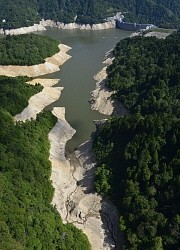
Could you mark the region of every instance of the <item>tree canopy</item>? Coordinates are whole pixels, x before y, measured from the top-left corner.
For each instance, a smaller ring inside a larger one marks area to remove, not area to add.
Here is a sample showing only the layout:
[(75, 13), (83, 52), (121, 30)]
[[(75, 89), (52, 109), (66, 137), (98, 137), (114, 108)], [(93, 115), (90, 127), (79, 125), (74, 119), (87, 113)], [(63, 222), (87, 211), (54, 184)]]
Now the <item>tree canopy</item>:
[(130, 110), (131, 114), (125, 117), (114, 117), (110, 119), (101, 127), (97, 131), (93, 144), (94, 151), (98, 162), (96, 174), (96, 189), (101, 195), (106, 196), (113, 200), (119, 209), (120, 215), (119, 223), (121, 231), (124, 231), (124, 249), (132, 250), (167, 249), (178, 249), (180, 224), (179, 207), (179, 184), (179, 161), (180, 153), (179, 149), (180, 141), (179, 105), (180, 85), (180, 62), (179, 58), (180, 46), (179, 31), (168, 37), (164, 40), (159, 40), (155, 38), (140, 38), (126, 39), (118, 43), (114, 51), (115, 57), (113, 63), (108, 69), (108, 78), (107, 85), (117, 92), (115, 96)]
[(49, 249), (55, 250), (59, 249), (68, 250), (76, 249), (77, 250), (90, 249), (90, 245), (86, 237), (81, 230), (76, 229), (73, 225), (69, 224), (64, 225), (56, 209), (51, 204), (54, 190), (50, 181), (51, 169), (51, 164), (49, 160), (49, 151), (50, 147), (48, 139), (48, 133), (55, 124), (57, 119), (48, 111), (39, 114), (36, 120), (26, 121), (25, 123), (19, 122), (15, 123), (12, 116), (17, 112), (21, 112), (25, 107), (30, 95), (40, 91), (41, 87), (39, 85), (35, 86), (30, 86), (24, 82), (28, 79), (23, 77), (16, 78), (0, 77), (0, 95), (1, 99), (0, 106), (0, 195), (0, 249), (3, 250), (11, 249), (15, 250), (34, 249), (42, 250)]
[(175, 32), (164, 40), (155, 38), (156, 37), (148, 38), (142, 37), (126, 38), (118, 43), (114, 50), (115, 59), (112, 64), (107, 68), (108, 78), (106, 85), (113, 90), (117, 93), (113, 96), (121, 101), (133, 114), (139, 112), (144, 115), (156, 112), (165, 112), (171, 115), (178, 107), (177, 99), (179, 98), (180, 64), (180, 60), (179, 56), (180, 50), (180, 32)]
[(5, 36), (0, 38), (0, 65), (34, 65), (42, 63), (44, 63), (46, 58), (51, 56), (56, 53), (59, 52), (59, 41), (53, 39), (49, 37), (32, 34), (25, 34), (23, 35)]
[(68, 23), (74, 22), (75, 18), (77, 23), (88, 23), (90, 24), (104, 22), (105, 18), (112, 16), (119, 11), (124, 13), (125, 19), (127, 21), (145, 23), (150, 23), (165, 27), (178, 27), (180, 24), (180, 4), (178, 0), (152, 0), (154, 1), (146, 0), (104, 0), (75, 0), (71, 1), (67, 0), (25, 0), (21, 1), (17, 0), (0, 0), (0, 27), (5, 29), (10, 28), (16, 28), (24, 26), (29, 26), (38, 22), (41, 18)]

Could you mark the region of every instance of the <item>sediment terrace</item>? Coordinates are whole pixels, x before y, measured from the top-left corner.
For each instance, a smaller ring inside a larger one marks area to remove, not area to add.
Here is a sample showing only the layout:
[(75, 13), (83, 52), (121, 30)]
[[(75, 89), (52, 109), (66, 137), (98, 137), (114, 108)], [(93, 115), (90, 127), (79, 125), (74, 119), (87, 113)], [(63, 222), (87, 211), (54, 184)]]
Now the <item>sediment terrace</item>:
[(40, 64), (36, 65), (28, 66), (8, 65), (7, 66), (3, 65), (0, 65), (0, 75), (4, 75), (12, 77), (21, 76), (37, 77), (43, 75), (59, 71), (59, 67), (64, 64), (67, 60), (71, 58), (72, 57), (66, 53), (71, 49), (69, 46), (62, 44), (61, 45), (60, 43), (59, 48), (60, 51), (52, 56), (45, 59), (45, 63)]

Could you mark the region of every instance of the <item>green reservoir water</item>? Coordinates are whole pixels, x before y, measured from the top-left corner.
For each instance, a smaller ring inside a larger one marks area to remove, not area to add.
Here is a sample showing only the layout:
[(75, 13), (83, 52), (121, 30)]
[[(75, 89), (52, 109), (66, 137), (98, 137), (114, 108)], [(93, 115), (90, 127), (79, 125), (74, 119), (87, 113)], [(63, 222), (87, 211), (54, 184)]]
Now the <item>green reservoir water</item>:
[(64, 87), (64, 89), (59, 100), (48, 107), (49, 108), (56, 106), (65, 107), (66, 111), (66, 119), (71, 126), (76, 130), (76, 134), (74, 136), (67, 144), (67, 149), (72, 150), (90, 138), (93, 131), (95, 131), (95, 126), (92, 120), (99, 120), (107, 117), (98, 113), (98, 111), (93, 111), (90, 109), (90, 105), (88, 101), (90, 98), (90, 93), (95, 87), (95, 82), (92, 77), (103, 67), (102, 62), (107, 51), (113, 48), (119, 40), (129, 36), (131, 32), (114, 29), (95, 31), (65, 30), (61, 30), (56, 28), (48, 28), (47, 30), (40, 33), (40, 34), (50, 36), (73, 48), (67, 53), (72, 56), (60, 69), (58, 72), (44, 76), (44, 78), (57, 78), (61, 79), (58, 85)]

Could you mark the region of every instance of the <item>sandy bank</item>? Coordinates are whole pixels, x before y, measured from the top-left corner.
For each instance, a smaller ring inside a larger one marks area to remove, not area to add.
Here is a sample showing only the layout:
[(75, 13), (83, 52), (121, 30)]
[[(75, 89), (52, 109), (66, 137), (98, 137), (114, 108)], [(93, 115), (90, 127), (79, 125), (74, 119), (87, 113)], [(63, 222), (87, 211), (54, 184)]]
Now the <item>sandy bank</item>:
[[(113, 100), (111, 96), (113, 95), (114, 91), (111, 90), (105, 86), (105, 82), (107, 78), (107, 74), (106, 70), (107, 66), (105, 66), (104, 68), (97, 73), (98, 74), (94, 76), (94, 78), (97, 82), (96, 81), (96, 86), (95, 90), (91, 92), (91, 97), (90, 102), (92, 111), (93, 110), (97, 110), (101, 113), (107, 115), (124, 115), (128, 113), (128, 111), (124, 108), (122, 104), (116, 100)], [(108, 52), (107, 52), (104, 60), (103, 63), (107, 65), (110, 65), (114, 59), (112, 50)]]
[(71, 49), (71, 48), (63, 44), (60, 44), (59, 47), (60, 51), (51, 57), (46, 58), (44, 63), (36, 65), (28, 66), (22, 66), (10, 65), (6, 66), (2, 65), (0, 67), (0, 75), (4, 75), (13, 77), (20, 76), (24, 76), (35, 77), (46, 74), (52, 73), (58, 71), (59, 71), (59, 67), (67, 61), (67, 60), (72, 57), (66, 53)]
[(31, 84), (39, 83), (44, 86), (43, 90), (30, 98), (28, 102), (28, 106), (19, 114), (18, 114), (13, 118), (17, 121), (24, 121), (28, 119), (29, 121), (31, 118), (35, 119), (37, 114), (41, 112), (44, 108), (52, 103), (57, 100), (58, 100), (61, 94), (61, 92), (63, 89), (63, 87), (50, 87), (53, 85), (59, 82), (59, 79), (35, 79), (31, 82), (28, 83)]
[(26, 82), (32, 85), (36, 85), (37, 83), (43, 86), (44, 87), (50, 87), (55, 85), (61, 80), (59, 79), (46, 79), (40, 78), (36, 78), (32, 80), (28, 82)]
[(67, 141), (70, 140), (75, 133), (75, 130), (69, 125), (65, 119), (65, 108), (59, 107), (53, 109), (53, 113), (58, 119), (57, 123), (49, 133), (49, 138), (51, 146), (50, 149), (50, 159), (52, 166), (52, 172), (51, 176), (52, 184), (55, 189), (53, 198), (52, 203), (56, 208), (60, 214), (62, 219), (64, 223), (67, 222), (66, 219), (67, 214), (66, 203), (69, 196), (73, 191), (76, 187), (76, 182), (72, 176), (72, 169), (70, 165), (70, 162), (66, 159), (65, 154), (65, 146)]
[(152, 32), (149, 32), (143, 36), (146, 37), (152, 37), (153, 36), (159, 39), (164, 39), (172, 33), (164, 32), (160, 32), (150, 31)]
[(90, 242), (93, 250), (114, 249), (114, 245), (119, 245), (115, 238), (120, 238), (118, 228), (118, 215), (116, 209), (112, 204), (104, 202), (101, 197), (94, 193), (93, 194), (94, 172), (96, 163), (92, 151), (91, 141), (83, 144), (77, 149), (75, 153), (69, 154), (67, 159), (65, 156), (65, 146), (67, 141), (74, 135), (75, 131), (65, 120), (65, 108), (53, 108), (53, 113), (58, 119), (56, 124), (49, 134), (49, 138), (51, 146), (50, 151), (50, 160), (52, 164), (52, 170), (51, 179), (55, 191), (52, 203), (56, 208), (60, 214), (63, 222), (68, 223), (66, 222), (72, 223), (78, 228), (82, 229), (84, 233), (88, 236)]
[[(75, 179), (79, 182), (77, 188), (74, 193), (70, 198), (69, 205), (69, 215), (68, 213), (69, 222), (73, 222), (76, 226), (84, 231), (88, 236), (93, 250), (102, 249), (115, 249), (113, 248), (119, 249), (120, 243), (118, 240), (121, 239), (118, 224), (118, 213), (115, 207), (111, 203), (104, 200), (98, 195), (94, 191), (94, 183), (96, 164), (96, 160), (92, 150), (92, 141), (87, 141), (79, 146), (77, 150), (75, 151), (76, 161), (78, 160), (79, 164), (79, 168), (76, 168), (74, 175)], [(69, 161), (73, 164), (74, 158)]]

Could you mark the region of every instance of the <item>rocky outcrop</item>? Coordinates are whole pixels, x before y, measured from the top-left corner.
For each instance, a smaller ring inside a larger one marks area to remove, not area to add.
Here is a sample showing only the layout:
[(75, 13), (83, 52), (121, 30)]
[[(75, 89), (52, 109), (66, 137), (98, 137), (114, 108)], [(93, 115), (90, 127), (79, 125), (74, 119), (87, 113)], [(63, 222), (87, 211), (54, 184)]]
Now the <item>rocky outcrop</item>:
[(52, 183), (55, 189), (54, 195), (52, 203), (56, 208), (60, 214), (63, 222), (69, 223), (73, 223), (77, 228), (81, 229), (87, 235), (93, 250), (101, 250), (120, 249), (119, 240), (121, 237), (118, 227), (118, 213), (115, 207), (109, 201), (103, 201), (101, 197), (94, 192), (94, 173), (96, 165), (96, 161), (92, 151), (91, 141), (88, 141), (79, 146), (75, 153), (68, 154), (65, 158), (65, 143), (72, 137), (75, 132), (66, 121), (64, 115), (64, 108), (54, 108), (53, 114), (57, 116), (58, 120), (56, 124), (49, 134), (49, 138), (51, 146), (50, 151), (50, 160), (52, 164), (52, 172), (51, 177)]
[(72, 29), (89, 30), (100, 30), (104, 29), (115, 28), (116, 26), (115, 20), (108, 21), (103, 23), (90, 25), (91, 24), (78, 24), (74, 22), (75, 23), (70, 23), (66, 24), (61, 22), (55, 22), (51, 20), (43, 20), (39, 23), (43, 26), (46, 27), (56, 27), (62, 29)]
[[(92, 149), (92, 145), (91, 141), (88, 141), (79, 146), (76, 151), (66, 156), (65, 148), (67, 141), (70, 140), (75, 133), (75, 131), (67, 122), (65, 118), (65, 108), (61, 107), (55, 107), (52, 112), (58, 119), (57, 122), (48, 135), (50, 143), (50, 159), (52, 166), (51, 180), (55, 191), (53, 196), (52, 205), (56, 207), (57, 211), (59, 212), (64, 223), (73, 223), (77, 228), (81, 229), (87, 235), (93, 250), (101, 250), (120, 249), (120, 243), (121, 235), (118, 228), (118, 212), (114, 205), (108, 201), (102, 200), (102, 198), (94, 192), (94, 174), (96, 166), (96, 161)], [(27, 119), (36, 118), (36, 114), (40, 112), (45, 105), (46, 101), (51, 102), (59, 97), (59, 93), (54, 100), (52, 97), (58, 93), (55, 92), (60, 92), (61, 88), (52, 88), (52, 85), (58, 82), (58, 79), (35, 79), (29, 83), (33, 84), (40, 83), (44, 85), (45, 94), (41, 95), (43, 91), (31, 98), (30, 98), (28, 107), (20, 114), (15, 116), (15, 121), (24, 121)]]
[(11, 29), (3, 30), (5, 29), (0, 29), (0, 34), (3, 35), (17, 35), (24, 34), (41, 31), (46, 30), (46, 27), (56, 27), (60, 29), (71, 29), (90, 30), (101, 30), (105, 29), (116, 28), (116, 21), (114, 20), (109, 21), (102, 23), (90, 25), (91, 24), (78, 24), (74, 22), (75, 23), (68, 23), (68, 24), (60, 22), (56, 22), (52, 20), (43, 20), (38, 24), (34, 24), (33, 26), (17, 28), (18, 29)]
[(7, 35), (17, 35), (30, 33), (38, 31), (42, 31), (46, 29), (45, 28), (43, 25), (39, 24), (34, 24), (33, 26), (25, 27), (23, 27), (15, 29), (8, 29), (6, 30), (0, 29), (0, 34)]
[[(9, 35), (16, 35), (29, 33), (39, 31), (45, 30), (47, 26), (48, 27), (56, 27), (62, 29), (71, 29), (90, 30), (101, 30), (105, 29), (116, 28), (116, 22), (117, 20), (122, 21), (124, 17), (121, 12), (118, 12), (115, 16), (109, 17), (108, 17), (104, 23), (95, 24), (89, 25), (91, 24), (81, 24), (75, 23), (77, 22), (70, 23), (56, 22), (52, 20), (46, 20), (42, 19), (39, 24), (34, 24), (33, 26), (25, 27), (14, 29), (10, 29), (6, 30), (0, 29), (0, 34)], [(77, 17), (77, 15), (74, 19), (74, 21), (76, 21)]]
[(0, 67), (0, 75), (4, 75), (13, 77), (20, 76), (24, 76), (35, 77), (46, 74), (52, 73), (58, 71), (59, 71), (59, 67), (68, 60), (71, 56), (67, 54), (67, 50), (68, 52), (71, 48), (63, 44), (60, 44), (59, 47), (60, 51), (54, 55), (45, 59), (45, 63), (40, 64), (36, 65), (28, 66), (22, 66), (10, 65), (6, 66), (2, 65)]
[(37, 114), (41, 112), (44, 108), (52, 103), (57, 100), (58, 100), (61, 94), (61, 92), (63, 89), (63, 87), (52, 87), (53, 85), (58, 83), (59, 81), (59, 79), (36, 79), (31, 82), (28, 83), (35, 85), (33, 84), (39, 83), (43, 86), (44, 86), (43, 90), (40, 92), (31, 97), (28, 102), (28, 106), (19, 114), (18, 114), (13, 118), (17, 121), (24, 121), (32, 119), (36, 119)]
[(86, 30), (101, 30), (105, 29), (116, 28), (116, 22), (113, 20), (102, 23), (90, 25), (91, 24), (84, 24), (70, 23), (66, 24), (61, 22), (55, 22), (51, 20), (45, 20), (47, 21), (42, 20), (41, 22), (40, 20), (40, 24), (34, 24), (33, 26), (25, 27), (14, 29), (8, 29), (6, 30), (0, 29), (0, 34), (3, 35), (17, 35), (30, 33), (40, 31), (46, 30), (46, 27), (56, 27), (60, 29), (65, 29), (69, 30), (73, 29)]
[[(96, 89), (91, 92), (91, 97), (90, 102), (92, 111), (93, 110), (97, 110), (101, 113), (107, 115), (124, 115), (128, 113), (127, 109), (125, 109), (125, 108), (121, 103), (114, 99), (111, 98), (114, 93), (115, 92), (111, 90), (105, 86), (105, 82), (107, 78), (107, 74), (106, 70), (107, 66), (106, 66), (96, 74), (93, 78), (97, 81), (96, 84)], [(114, 58), (113, 55), (112, 50), (108, 52), (107, 51), (105, 58), (103, 62), (104, 64), (109, 65), (111, 64)]]
[(72, 175), (73, 170), (68, 160), (65, 156), (65, 150), (66, 142), (72, 138), (76, 131), (68, 124), (65, 118), (65, 108), (61, 107), (55, 107), (52, 112), (59, 119), (49, 134), (49, 139), (51, 147), (50, 148), (50, 159), (52, 166), (52, 171), (51, 176), (52, 184), (55, 189), (53, 198), (52, 203), (60, 214), (62, 219), (64, 223), (67, 222), (66, 219), (67, 214), (66, 203), (69, 196), (76, 188), (76, 182)]
[(72, 210), (69, 210), (69, 214), (70, 222), (74, 220), (74, 224), (85, 232), (88, 236), (94, 250), (101, 249), (120, 249), (120, 244), (119, 240), (122, 238), (119, 229), (118, 223), (119, 217), (118, 212), (115, 206), (109, 201), (105, 200), (94, 192), (94, 184), (96, 165), (96, 160), (92, 148), (92, 144), (91, 140), (80, 145), (75, 152), (75, 155), (79, 162), (80, 166), (79, 171), (81, 173), (81, 177), (75, 170), (74, 175), (78, 183), (77, 191), (69, 198), (74, 201), (75, 201), (75, 205)]

